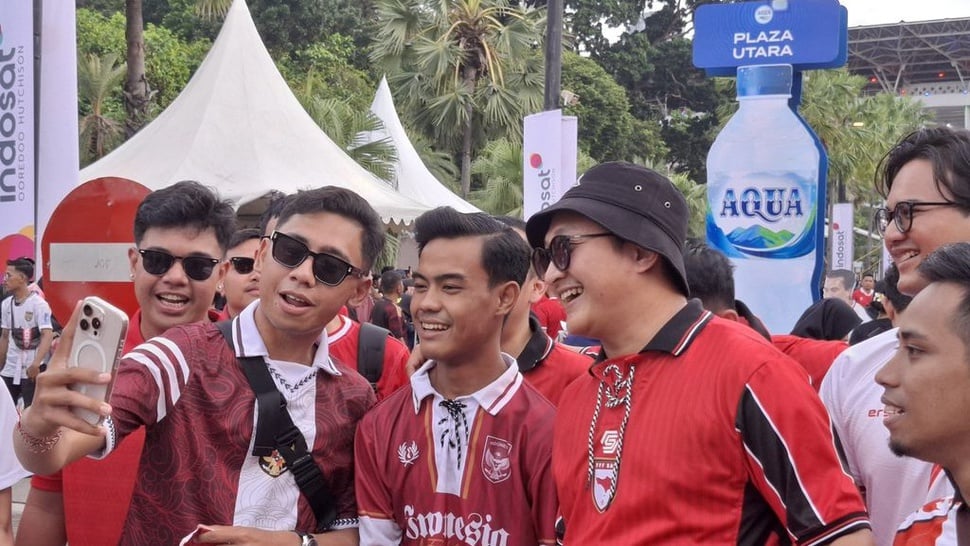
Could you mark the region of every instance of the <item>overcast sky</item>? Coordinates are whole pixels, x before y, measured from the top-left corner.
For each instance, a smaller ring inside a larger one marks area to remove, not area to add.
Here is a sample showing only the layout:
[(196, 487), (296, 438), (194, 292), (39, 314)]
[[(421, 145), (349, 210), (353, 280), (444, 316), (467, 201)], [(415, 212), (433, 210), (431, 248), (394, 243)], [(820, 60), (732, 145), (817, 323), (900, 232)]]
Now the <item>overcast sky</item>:
[(900, 21), (910, 22), (951, 18), (963, 18), (970, 17), (970, 1), (966, 0), (841, 0), (842, 4), (848, 9), (848, 23), (850, 27), (856, 26), (889, 23), (896, 23)]

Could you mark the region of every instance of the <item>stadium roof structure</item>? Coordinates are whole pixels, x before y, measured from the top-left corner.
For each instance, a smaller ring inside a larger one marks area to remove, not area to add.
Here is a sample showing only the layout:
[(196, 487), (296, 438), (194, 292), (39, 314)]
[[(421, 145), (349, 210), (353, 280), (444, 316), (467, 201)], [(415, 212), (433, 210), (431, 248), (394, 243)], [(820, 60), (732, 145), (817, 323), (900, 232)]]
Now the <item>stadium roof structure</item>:
[[(925, 21), (875, 25), (850, 28), (848, 40), (848, 69), (853, 73), (868, 78), (867, 90), (871, 92), (883, 91), (898, 94), (943, 95), (968, 95), (970, 91), (970, 17)], [(955, 105), (951, 107), (934, 107), (938, 123), (957, 122), (963, 126), (965, 114), (962, 107)]]

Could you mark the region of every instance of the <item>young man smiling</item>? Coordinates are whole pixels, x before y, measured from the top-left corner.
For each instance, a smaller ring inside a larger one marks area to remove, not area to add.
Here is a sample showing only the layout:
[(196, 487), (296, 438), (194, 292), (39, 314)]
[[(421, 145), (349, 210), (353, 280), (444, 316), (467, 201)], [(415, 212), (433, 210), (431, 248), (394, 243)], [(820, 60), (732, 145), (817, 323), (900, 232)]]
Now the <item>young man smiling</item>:
[(626, 163), (606, 163), (591, 169), (556, 203), (528, 219), (527, 230), (535, 266), (566, 306), (569, 332), (601, 339), (602, 352), (591, 370), (567, 386), (557, 410), (553, 463), (566, 544), (764, 544), (771, 534), (782, 529), (797, 544), (872, 544), (864, 507), (850, 479), (843, 472), (826, 415), (803, 370), (748, 327), (713, 316), (695, 300), (689, 301), (683, 256), (688, 214), (685, 200), (669, 180), (652, 170)]
[(515, 231), (483, 213), (464, 214), (444, 206), (424, 214), (415, 222), (415, 236), (419, 249), (419, 264), (413, 275), (416, 284), (411, 306), (426, 362), (411, 378), (410, 385), (391, 395), (361, 421), (355, 445), (361, 540), (366, 545), (481, 544), (523, 545), (553, 544), (556, 497), (550, 469), (553, 406), (521, 378), (515, 359), (501, 351), (502, 326), (514, 305), (529, 266), (527, 245)]
[[(346, 300), (371, 288), (361, 273), (373, 263), (383, 247), (383, 227), (377, 214), (360, 196), (341, 188), (327, 187), (298, 194), (288, 200), (272, 236), (262, 241), (254, 266), (260, 274), (260, 299), (245, 309), (231, 324), (234, 353), (215, 325), (203, 323), (179, 326), (135, 348), (120, 365), (109, 405), (85, 398), (66, 388), (75, 382), (104, 383), (108, 378), (84, 369), (64, 368), (78, 312), (65, 330), (64, 343), (39, 383), (37, 408), (24, 414), (15, 441), (18, 457), (35, 471), (50, 472), (83, 455), (111, 449), (140, 424), (147, 428), (146, 446), (121, 544), (175, 544), (191, 535), (200, 543), (289, 545), (357, 544), (352, 457), (353, 436), (357, 421), (375, 400), (369, 385), (358, 375), (329, 359), (324, 327)], [(261, 357), (325, 481), (335, 508), (335, 519), (319, 522), (298, 488), (288, 465), (296, 462), (254, 455), (255, 396), (237, 358)], [(65, 411), (76, 405), (110, 417), (104, 429), (91, 426)]]

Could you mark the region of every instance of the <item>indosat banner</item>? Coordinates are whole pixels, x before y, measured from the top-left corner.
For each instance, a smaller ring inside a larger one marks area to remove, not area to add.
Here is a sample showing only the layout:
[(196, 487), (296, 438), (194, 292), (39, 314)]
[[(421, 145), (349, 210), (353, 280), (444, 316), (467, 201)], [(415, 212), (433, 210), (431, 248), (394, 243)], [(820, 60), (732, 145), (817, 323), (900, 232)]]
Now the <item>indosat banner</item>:
[(0, 248), (0, 259), (8, 259), (26, 255), (33, 256), (35, 166), (34, 93), (33, 2), (18, 0), (0, 0), (0, 238), (16, 237), (21, 242), (14, 248)]
[(562, 116), (561, 110), (551, 110), (528, 116), (524, 120), (523, 161), (523, 215), (525, 219), (557, 202), (564, 193), (576, 183), (577, 158), (578, 150), (577, 138), (578, 130), (577, 118), (573, 116)]
[(833, 205), (831, 221), (831, 253), (829, 264), (829, 270), (853, 270), (854, 248), (853, 232), (854, 222), (854, 212), (852, 203), (839, 203)]

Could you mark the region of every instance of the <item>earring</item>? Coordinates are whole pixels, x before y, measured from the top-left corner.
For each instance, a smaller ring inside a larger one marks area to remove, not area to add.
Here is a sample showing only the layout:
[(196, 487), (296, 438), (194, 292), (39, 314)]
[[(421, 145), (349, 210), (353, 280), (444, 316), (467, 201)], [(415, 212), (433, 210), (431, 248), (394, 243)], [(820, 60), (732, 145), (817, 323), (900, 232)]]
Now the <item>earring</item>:
[(133, 272), (129, 274), (130, 281), (131, 280), (133, 280), (135, 275), (134, 274)]
[(222, 292), (224, 287), (222, 283), (219, 283), (217, 286), (217, 291)]

